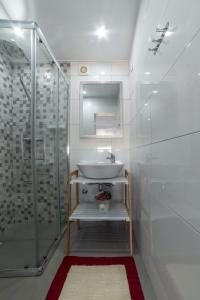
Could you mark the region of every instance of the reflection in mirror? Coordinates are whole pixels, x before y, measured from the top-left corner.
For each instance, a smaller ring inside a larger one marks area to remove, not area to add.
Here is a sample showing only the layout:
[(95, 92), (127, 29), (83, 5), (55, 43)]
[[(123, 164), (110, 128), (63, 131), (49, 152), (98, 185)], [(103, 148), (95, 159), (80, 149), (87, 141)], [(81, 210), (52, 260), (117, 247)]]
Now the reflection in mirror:
[(81, 137), (122, 137), (122, 127), (121, 90), (121, 82), (108, 82), (104, 83), (90, 82), (85, 83), (81, 83), (80, 92), (80, 133)]

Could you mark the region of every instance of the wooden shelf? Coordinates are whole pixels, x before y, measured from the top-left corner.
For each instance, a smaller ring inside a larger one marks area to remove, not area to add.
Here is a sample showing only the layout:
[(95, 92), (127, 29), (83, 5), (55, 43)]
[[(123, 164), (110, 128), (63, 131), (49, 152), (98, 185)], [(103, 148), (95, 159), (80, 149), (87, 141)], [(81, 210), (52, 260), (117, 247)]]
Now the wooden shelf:
[(99, 211), (98, 204), (99, 203), (89, 202), (79, 203), (78, 205), (73, 212), (70, 217), (70, 221), (74, 221), (78, 220), (83, 221), (129, 221), (129, 218), (127, 210), (125, 204), (120, 202), (111, 202), (110, 205), (108, 212), (103, 212)]
[[(124, 176), (108, 179), (91, 179), (80, 176), (78, 170), (72, 171), (69, 176), (68, 187), (68, 207), (67, 230), (67, 255), (71, 254), (70, 253), (71, 245), (71, 224), (75, 221), (77, 225), (78, 230), (80, 230), (80, 221), (118, 221), (127, 222), (127, 226), (129, 239), (129, 252), (131, 256), (133, 252), (132, 241), (132, 220), (131, 197), (131, 177), (130, 173), (126, 169)], [(79, 203), (79, 184), (113, 184), (111, 185), (120, 184), (125, 184), (124, 193), (124, 198), (121, 202), (112, 200), (110, 203), (110, 207), (108, 212), (103, 212), (99, 210), (99, 204), (97, 201), (83, 202)], [(72, 192), (73, 184), (75, 184), (75, 203), (72, 203)]]
[(85, 177), (79, 176), (71, 179), (70, 184), (80, 183), (81, 184), (113, 184), (113, 185), (121, 183), (126, 184), (128, 184), (128, 179), (126, 177), (120, 176), (122, 177), (118, 177), (107, 179), (90, 179)]

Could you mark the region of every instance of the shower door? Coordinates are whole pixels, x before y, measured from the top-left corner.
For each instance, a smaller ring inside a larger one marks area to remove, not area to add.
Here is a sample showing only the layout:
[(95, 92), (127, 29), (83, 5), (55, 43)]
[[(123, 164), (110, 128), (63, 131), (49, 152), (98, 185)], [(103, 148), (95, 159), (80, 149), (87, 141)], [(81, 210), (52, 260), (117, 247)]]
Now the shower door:
[(38, 255), (38, 265), (41, 265), (44, 261), (48, 253), (50, 248), (58, 237), (60, 233), (59, 224), (59, 200), (58, 173), (57, 137), (58, 107), (58, 69), (44, 44), (37, 37), (36, 48), (36, 104), (35, 127), (35, 159), (36, 181), (37, 214)]
[(66, 198), (67, 186), (69, 141), (68, 130), (68, 83), (62, 71), (38, 26), (33, 22), (28, 22), (1, 20), (0, 25), (0, 277), (13, 276), (39, 275), (43, 270), (54, 249), (57, 246), (66, 223)]
[(35, 244), (36, 240), (35, 233), (35, 222), (34, 199), (32, 191), (32, 176), (31, 153), (30, 143), (31, 141), (31, 38), (31, 30), (27, 29), (21, 29), (21, 37), (17, 36), (13, 28), (0, 28), (0, 112), (0, 269), (5, 271), (19, 269), (24, 270), (35, 267), (36, 257)]

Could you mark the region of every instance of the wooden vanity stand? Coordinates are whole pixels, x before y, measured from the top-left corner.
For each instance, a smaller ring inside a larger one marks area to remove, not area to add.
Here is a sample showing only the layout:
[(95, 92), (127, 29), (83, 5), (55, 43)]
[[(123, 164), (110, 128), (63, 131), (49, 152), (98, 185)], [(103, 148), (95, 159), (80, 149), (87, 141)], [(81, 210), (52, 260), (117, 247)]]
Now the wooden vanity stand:
[[(126, 169), (124, 176), (108, 179), (89, 179), (78, 175), (78, 170), (72, 171), (69, 176), (67, 207), (68, 205), (67, 228), (67, 255), (71, 254), (70, 253), (71, 247), (71, 226), (72, 222), (77, 222), (77, 227), (80, 231), (80, 221), (121, 221), (126, 222), (128, 231), (129, 249), (129, 253), (131, 257), (133, 253), (132, 230), (132, 220), (131, 197), (131, 177), (130, 173)], [(113, 185), (122, 183), (125, 184), (124, 193), (124, 198), (120, 202), (112, 200), (110, 208), (108, 212), (99, 212), (98, 206), (96, 202), (89, 202), (85, 201), (81, 203), (79, 201), (79, 184), (91, 184), (96, 184), (105, 184), (104, 183)], [(76, 206), (72, 207), (72, 186), (74, 183), (76, 186), (76, 192), (75, 205)]]

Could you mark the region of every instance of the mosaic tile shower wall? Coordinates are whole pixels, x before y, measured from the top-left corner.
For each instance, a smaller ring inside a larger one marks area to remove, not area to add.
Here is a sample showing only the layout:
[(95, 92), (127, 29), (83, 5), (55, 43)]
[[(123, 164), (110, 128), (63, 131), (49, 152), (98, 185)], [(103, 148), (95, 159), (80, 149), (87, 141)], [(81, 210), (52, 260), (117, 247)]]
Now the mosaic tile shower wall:
[[(1, 132), (0, 139), (0, 184), (2, 192), (0, 196), (0, 232), (3, 232), (15, 223), (20, 223), (24, 224), (33, 222), (34, 218), (34, 204), (32, 194), (31, 153), (31, 130), (30, 126), (31, 110), (31, 72), (29, 63), (15, 64), (0, 48), (0, 128)], [(67, 154), (67, 121), (68, 115), (67, 99), (68, 93), (65, 82), (60, 79), (59, 84), (60, 88), (59, 101), (59, 108), (57, 106), (56, 77), (56, 71), (54, 65), (48, 64), (41, 64), (37, 66), (37, 92), (36, 115), (36, 163), (38, 210), (38, 219), (40, 223), (52, 223), (58, 216), (58, 203), (57, 198), (58, 192), (56, 188), (56, 157), (55, 153), (56, 143), (56, 117), (57, 109), (59, 109), (59, 125), (58, 131), (59, 139), (59, 163), (60, 167), (59, 171), (60, 185), (60, 209), (63, 215), (65, 215), (66, 209)]]
[(10, 64), (7, 60), (4, 54), (0, 50), (0, 146), (0, 186), (1, 190), (0, 203), (0, 231), (3, 232), (7, 226), (9, 226), (14, 220), (14, 206), (11, 187), (12, 175), (11, 168), (12, 170), (12, 150), (10, 141), (12, 137), (12, 128), (11, 124), (12, 120), (11, 118), (12, 108), (12, 68)]

